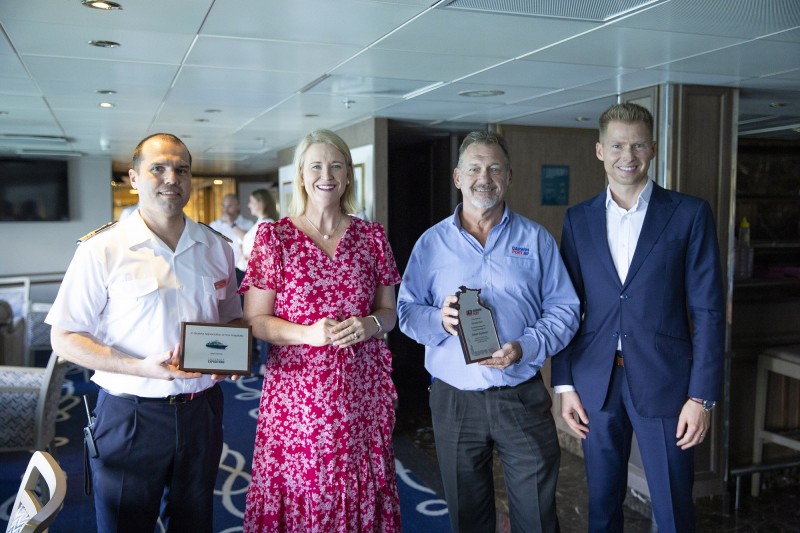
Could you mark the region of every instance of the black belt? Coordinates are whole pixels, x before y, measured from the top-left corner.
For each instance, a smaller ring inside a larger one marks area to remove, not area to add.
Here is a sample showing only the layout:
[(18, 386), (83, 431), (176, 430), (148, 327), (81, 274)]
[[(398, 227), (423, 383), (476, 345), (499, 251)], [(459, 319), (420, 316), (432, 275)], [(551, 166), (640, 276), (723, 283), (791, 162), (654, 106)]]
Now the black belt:
[(615, 365), (622, 367), (624, 367), (624, 359), (621, 351), (616, 351), (615, 354)]
[(534, 381), (541, 378), (541, 375), (538, 371), (533, 377), (527, 380), (516, 385), (511, 385), (491, 386), (483, 390), (485, 391), (498, 391), (503, 390), (512, 389), (517, 387)]
[(117, 397), (142, 403), (150, 402), (170, 404), (170, 405), (187, 403), (205, 394), (214, 387), (199, 392), (189, 393), (185, 393), (163, 397), (145, 397), (124, 393), (110, 391), (106, 389), (102, 389), (108, 394)]

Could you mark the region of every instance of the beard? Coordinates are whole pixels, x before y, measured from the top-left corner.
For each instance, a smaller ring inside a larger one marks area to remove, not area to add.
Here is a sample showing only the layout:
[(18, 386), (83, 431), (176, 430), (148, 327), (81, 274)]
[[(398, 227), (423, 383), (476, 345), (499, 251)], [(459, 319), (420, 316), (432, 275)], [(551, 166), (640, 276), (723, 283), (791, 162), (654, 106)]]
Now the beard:
[(469, 202), (475, 207), (479, 209), (490, 209), (494, 207), (498, 204), (500, 200), (499, 196), (495, 196), (489, 197), (470, 197)]

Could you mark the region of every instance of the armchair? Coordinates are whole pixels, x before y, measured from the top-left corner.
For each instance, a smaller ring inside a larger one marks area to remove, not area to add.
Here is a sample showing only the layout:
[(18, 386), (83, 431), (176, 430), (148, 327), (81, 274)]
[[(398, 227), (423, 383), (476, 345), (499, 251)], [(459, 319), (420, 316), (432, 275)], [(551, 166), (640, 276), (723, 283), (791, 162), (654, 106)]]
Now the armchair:
[[(63, 507), (66, 494), (66, 477), (63, 471), (51, 455), (46, 452), (36, 451), (31, 458), (22, 479), (21, 484), (11, 511), (6, 533), (37, 533), (46, 531)], [(40, 482), (42, 487), (42, 497), (38, 496), (36, 490)]]
[[(27, 277), (0, 277), (0, 300), (4, 300), (11, 309), (11, 313), (15, 323), (21, 323), (24, 331), (30, 306), (30, 279)], [(32, 366), (31, 355), (27, 345), (27, 332), (23, 334), (23, 345), (21, 353), (20, 351), (11, 352), (7, 361), (4, 355), (0, 360), (4, 364), (16, 364)]]
[(55, 426), (64, 378), (69, 363), (52, 353), (46, 368), (4, 366), (0, 367), (0, 451), (29, 450), (53, 450), (52, 443), (55, 437)]
[(24, 361), (25, 349), (25, 320), (21, 317), (15, 317), (11, 305), (4, 300), (0, 300), (0, 365), (22, 365)]

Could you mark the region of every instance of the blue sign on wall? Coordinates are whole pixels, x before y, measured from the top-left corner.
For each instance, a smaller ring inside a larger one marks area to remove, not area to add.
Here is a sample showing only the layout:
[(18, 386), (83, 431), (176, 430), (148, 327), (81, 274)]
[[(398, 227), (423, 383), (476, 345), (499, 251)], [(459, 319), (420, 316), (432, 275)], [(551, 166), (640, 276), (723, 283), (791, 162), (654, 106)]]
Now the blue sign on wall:
[(542, 205), (568, 205), (569, 199), (569, 166), (565, 165), (542, 165), (542, 177), (541, 181), (542, 185)]

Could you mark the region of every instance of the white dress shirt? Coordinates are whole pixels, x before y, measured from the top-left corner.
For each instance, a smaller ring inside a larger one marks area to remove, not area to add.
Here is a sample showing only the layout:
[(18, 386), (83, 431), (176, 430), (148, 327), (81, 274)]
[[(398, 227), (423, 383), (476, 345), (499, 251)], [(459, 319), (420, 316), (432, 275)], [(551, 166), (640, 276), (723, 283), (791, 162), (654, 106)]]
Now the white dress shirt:
[[(242, 258), (242, 238), (234, 231), (233, 226), (224, 222), (219, 218), (208, 225), (213, 229), (231, 239), (230, 247), (234, 250), (234, 265), (242, 270), (239, 266)], [(254, 222), (240, 214), (234, 222), (235, 226), (246, 232), (254, 226)]]

